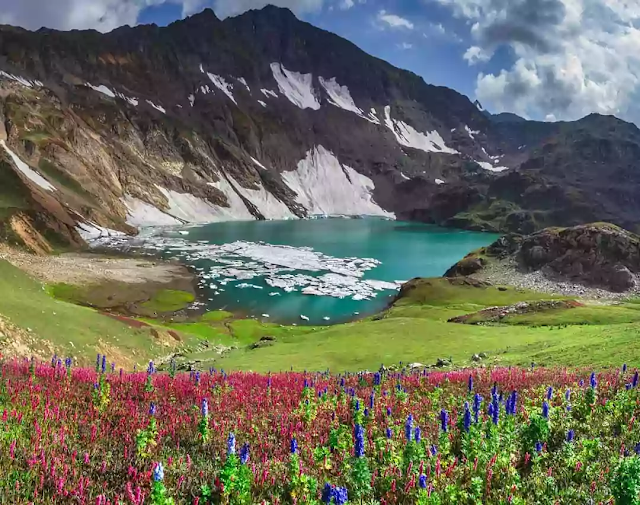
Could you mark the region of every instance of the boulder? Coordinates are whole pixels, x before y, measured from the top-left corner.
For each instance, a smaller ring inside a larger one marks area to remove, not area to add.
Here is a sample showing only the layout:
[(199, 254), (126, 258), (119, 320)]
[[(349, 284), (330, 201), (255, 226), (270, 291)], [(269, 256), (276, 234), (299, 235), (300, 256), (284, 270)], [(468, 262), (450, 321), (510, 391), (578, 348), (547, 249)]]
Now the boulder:
[(444, 275), (446, 277), (463, 277), (471, 275), (481, 270), (484, 266), (485, 262), (482, 258), (475, 256), (468, 256), (463, 259), (451, 267)]

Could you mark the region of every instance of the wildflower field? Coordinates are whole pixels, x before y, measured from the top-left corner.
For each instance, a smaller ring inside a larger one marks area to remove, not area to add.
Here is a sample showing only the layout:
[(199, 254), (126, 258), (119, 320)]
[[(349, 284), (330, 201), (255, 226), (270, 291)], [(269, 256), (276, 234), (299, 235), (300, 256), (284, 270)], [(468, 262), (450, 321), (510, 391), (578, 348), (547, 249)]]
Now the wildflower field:
[(284, 373), (265, 375), (211, 370), (206, 373), (158, 373), (152, 363), (146, 372), (124, 373), (99, 358), (95, 369), (74, 368), (69, 360), (40, 364), (26, 360), (2, 362), (0, 386), (0, 503), (5, 504), (264, 504), (358, 503), (363, 504), (535, 504), (640, 503), (640, 441), (638, 372), (625, 369), (599, 372), (536, 368), (511, 368), (338, 375), (326, 373)]

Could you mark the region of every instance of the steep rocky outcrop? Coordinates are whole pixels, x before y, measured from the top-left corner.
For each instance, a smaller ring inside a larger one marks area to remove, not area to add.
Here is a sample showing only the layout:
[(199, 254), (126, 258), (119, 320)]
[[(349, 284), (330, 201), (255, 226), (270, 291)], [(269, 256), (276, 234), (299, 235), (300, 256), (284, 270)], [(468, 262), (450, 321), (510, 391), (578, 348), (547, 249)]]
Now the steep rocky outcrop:
[(542, 271), (546, 277), (554, 280), (570, 282), (603, 289), (614, 292), (624, 292), (636, 288), (640, 271), (640, 237), (616, 226), (606, 223), (595, 223), (568, 228), (548, 228), (527, 236), (510, 235), (503, 237), (490, 246), (471, 254), (452, 267), (445, 275), (451, 277), (476, 273), (482, 270), (483, 266), (492, 261), (506, 261), (512, 263), (523, 272)]
[(640, 202), (634, 197), (640, 182), (637, 160), (640, 153), (640, 130), (613, 117), (593, 115), (573, 123), (530, 122), (513, 115), (492, 115), (451, 89), (426, 84), (420, 77), (366, 54), (350, 42), (296, 19), (289, 10), (268, 7), (222, 21), (210, 10), (163, 28), (155, 26), (123, 27), (105, 35), (92, 31), (59, 32), (45, 29), (34, 32), (7, 26), (0, 26), (0, 181), (12, 179), (0, 192), (0, 222), (18, 212), (26, 213), (44, 238), (75, 246), (84, 237), (108, 232), (104, 228), (130, 233), (145, 224), (174, 224), (229, 219), (274, 219), (304, 217), (310, 214), (375, 214), (472, 229), (529, 233), (549, 225), (573, 225), (602, 218), (634, 230), (640, 221)]

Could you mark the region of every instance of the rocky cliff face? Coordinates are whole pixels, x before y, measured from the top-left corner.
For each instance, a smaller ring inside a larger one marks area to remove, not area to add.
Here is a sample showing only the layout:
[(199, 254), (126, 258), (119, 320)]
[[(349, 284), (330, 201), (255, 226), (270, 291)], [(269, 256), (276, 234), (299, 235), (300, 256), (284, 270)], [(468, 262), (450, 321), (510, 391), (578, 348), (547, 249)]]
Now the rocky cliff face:
[(546, 278), (556, 281), (567, 282), (621, 293), (637, 289), (640, 272), (640, 237), (616, 226), (605, 223), (594, 223), (567, 228), (548, 228), (526, 236), (512, 234), (504, 236), (488, 247), (470, 254), (452, 267), (445, 273), (445, 277), (457, 277), (481, 273), (488, 263), (500, 262), (504, 265), (514, 266), (523, 273), (540, 271)]
[(368, 55), (348, 41), (300, 21), (288, 10), (269, 7), (220, 22), (211, 10), (161, 29), (155, 26), (123, 27), (105, 35), (91, 31), (61, 32), (0, 27), (0, 215), (5, 237), (16, 236), (15, 216), (39, 233), (43, 241), (75, 245), (91, 234), (107, 233), (103, 228), (131, 233), (138, 226), (232, 219), (274, 219), (303, 217), (312, 214), (375, 214), (468, 228), (529, 232), (549, 224), (573, 224), (597, 218), (632, 227), (637, 225), (640, 207), (634, 196), (640, 176), (634, 167), (640, 150), (640, 132), (633, 126), (611, 117), (591, 116), (575, 123), (535, 123), (510, 115), (491, 116), (454, 90), (428, 85), (419, 77)]

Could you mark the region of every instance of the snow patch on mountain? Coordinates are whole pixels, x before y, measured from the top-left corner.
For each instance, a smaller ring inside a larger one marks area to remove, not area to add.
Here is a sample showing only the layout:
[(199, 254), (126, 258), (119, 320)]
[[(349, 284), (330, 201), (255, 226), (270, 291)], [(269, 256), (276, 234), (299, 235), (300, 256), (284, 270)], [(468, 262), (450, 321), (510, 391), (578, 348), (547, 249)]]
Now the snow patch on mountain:
[(438, 186), (439, 185), (445, 184), (445, 181), (441, 179), (437, 178), (436, 180), (435, 178), (435, 182)]
[(479, 165), (484, 169), (493, 172), (501, 172), (507, 170), (509, 170), (509, 167), (499, 166), (493, 166), (491, 163), (479, 161), (475, 162)]
[(333, 153), (321, 146), (317, 147), (307, 152), (306, 158), (300, 161), (296, 170), (282, 173), (282, 178), (289, 187), (297, 193), (297, 202), (304, 206), (310, 214), (339, 215), (373, 215), (389, 217), (395, 216), (384, 210), (373, 200), (372, 193), (375, 188), (373, 181), (367, 177), (340, 163)]
[(281, 63), (272, 63), (271, 68), (274, 78), (278, 85), (280, 92), (295, 105), (302, 109), (309, 108), (317, 111), (321, 106), (316, 96), (313, 86), (313, 74), (302, 74), (286, 69)]
[(111, 98), (115, 98), (117, 96), (116, 95), (111, 89), (104, 85), (95, 86), (90, 83), (86, 83), (85, 86), (90, 88), (97, 92), (98, 92)]
[(467, 133), (472, 140), (476, 139), (475, 138), (474, 135), (476, 135), (480, 133), (480, 131), (475, 131), (470, 129), (468, 125), (465, 125), (464, 127)]
[(87, 242), (104, 238), (119, 237), (123, 237), (126, 235), (122, 232), (102, 227), (91, 222), (86, 221), (77, 223), (75, 228), (79, 235)]
[[(234, 209), (216, 206), (204, 200), (189, 194), (181, 193), (158, 186), (157, 187), (169, 201), (169, 214), (188, 223), (203, 223), (227, 220), (241, 219), (245, 216), (240, 212), (234, 212)], [(253, 218), (245, 208), (247, 219), (253, 219)]]
[(191, 107), (193, 107), (195, 102), (195, 95), (191, 94), (188, 97), (188, 99), (190, 103)]
[(151, 101), (150, 100), (146, 100), (147, 103), (155, 109), (159, 111), (164, 114), (166, 114), (166, 110), (161, 106), (157, 105)]
[(230, 207), (219, 207), (222, 218), (216, 220), (254, 220), (255, 218), (248, 210), (243, 200), (226, 178), (222, 174), (218, 174), (219, 181), (214, 183), (208, 183), (208, 185), (214, 187), (222, 192), (225, 196)]
[(238, 82), (239, 82), (244, 85), (248, 92), (251, 93), (251, 90), (247, 82), (244, 78), (240, 77), (241, 78), (237, 78)]
[(150, 226), (169, 226), (182, 224), (182, 222), (163, 212), (159, 209), (143, 201), (128, 195), (122, 200), (127, 208), (127, 224), (140, 228)]
[(21, 160), (6, 144), (4, 140), (0, 140), (0, 144), (5, 150), (21, 173), (30, 180), (44, 190), (54, 191), (57, 189), (47, 181), (47, 180)]
[(226, 81), (223, 77), (207, 72), (207, 75), (213, 84), (220, 90), (228, 97), (237, 105), (237, 102), (232, 93), (233, 88), (233, 84)]
[(15, 81), (26, 87), (32, 88), (36, 86), (41, 87), (43, 86), (42, 82), (38, 81), (31, 81), (23, 77), (8, 73), (0, 70), (0, 77)]
[(271, 97), (276, 98), (278, 97), (278, 94), (276, 92), (266, 89), (261, 89), (261, 91), (267, 98)]
[(264, 170), (267, 170), (265, 166), (260, 162), (256, 159), (252, 157), (250, 157), (251, 159), (256, 165)]
[(266, 190), (262, 184), (258, 184), (259, 189), (250, 189), (242, 187), (236, 180), (230, 177), (231, 181), (241, 195), (252, 203), (265, 218), (269, 220), (288, 219), (297, 218), (284, 203), (279, 200), (272, 194)]
[(319, 81), (329, 96), (329, 103), (335, 106), (354, 113), (360, 117), (368, 121), (379, 124), (379, 122), (375, 116), (372, 118), (364, 114), (364, 111), (356, 105), (347, 86), (342, 86), (337, 82), (336, 78), (326, 79), (319, 77)]
[(460, 154), (454, 149), (447, 147), (441, 135), (435, 130), (426, 134), (416, 130), (410, 125), (402, 121), (391, 118), (391, 106), (385, 106), (385, 124), (394, 134), (397, 140), (401, 145), (429, 152), (437, 152), (451, 154)]
[(267, 106), (267, 105), (264, 101), (258, 100), (258, 103), (262, 106), (266, 108)]

